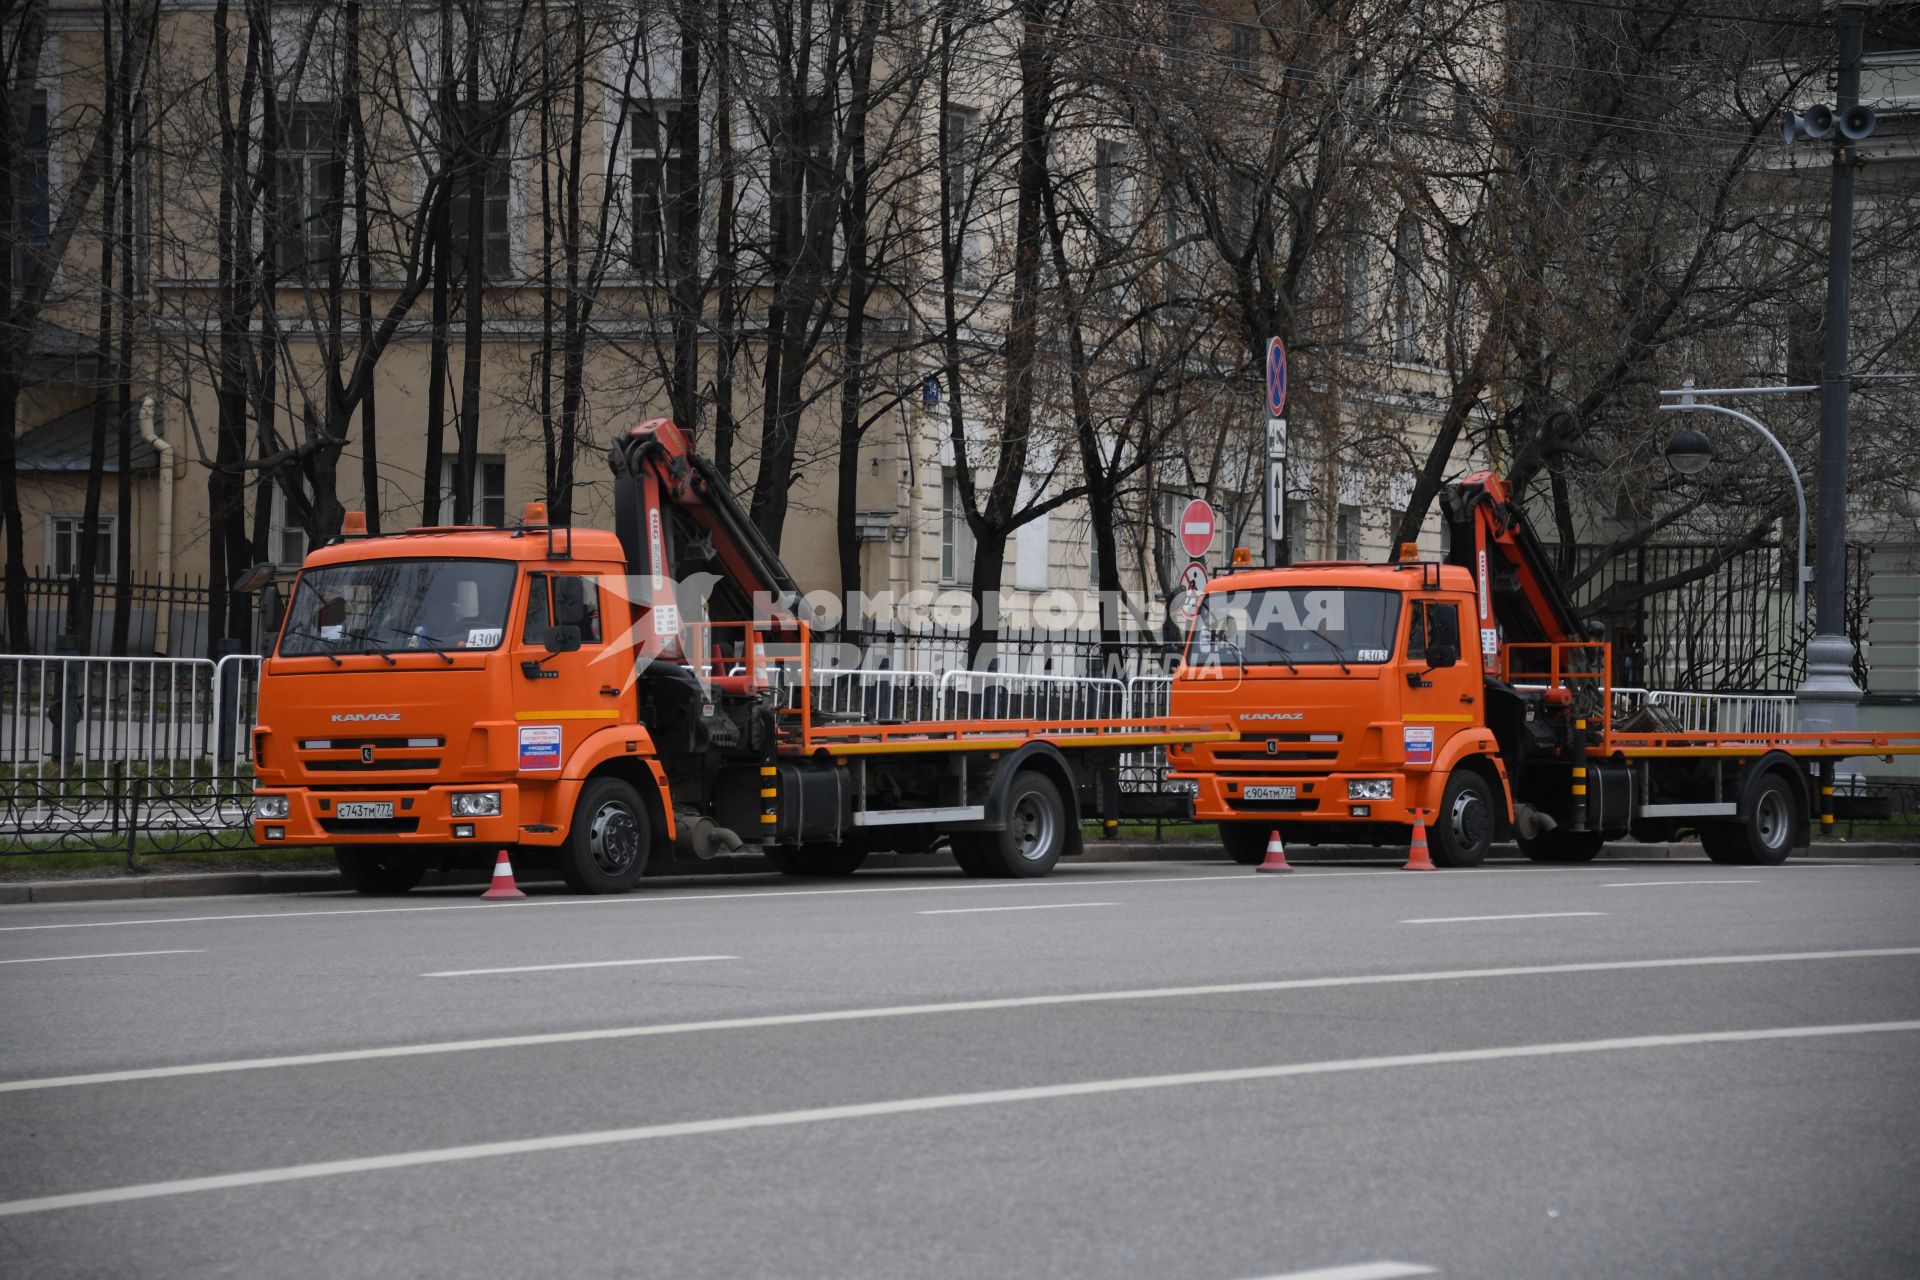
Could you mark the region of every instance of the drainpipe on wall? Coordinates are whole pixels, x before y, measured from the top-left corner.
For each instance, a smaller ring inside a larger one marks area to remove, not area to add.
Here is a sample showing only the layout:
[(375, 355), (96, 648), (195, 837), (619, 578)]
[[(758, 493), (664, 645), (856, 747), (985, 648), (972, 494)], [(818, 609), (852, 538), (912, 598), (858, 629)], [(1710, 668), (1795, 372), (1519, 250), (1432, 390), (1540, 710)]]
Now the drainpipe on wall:
[[(155, 432), (155, 403), (152, 394), (142, 397), (138, 422), (141, 438), (155, 450), (159, 460), (158, 525), (158, 551), (157, 560), (160, 578), (163, 584), (170, 581), (173, 552), (173, 510), (174, 452), (169, 442)], [(156, 606), (155, 650), (162, 654), (168, 653), (170, 611)]]
[(907, 587), (909, 592), (918, 592), (921, 588), (923, 540), (922, 521), (922, 491), (920, 461), (915, 445), (912, 417), (904, 397), (898, 405), (904, 452), (909, 481), (908, 524), (908, 562)]

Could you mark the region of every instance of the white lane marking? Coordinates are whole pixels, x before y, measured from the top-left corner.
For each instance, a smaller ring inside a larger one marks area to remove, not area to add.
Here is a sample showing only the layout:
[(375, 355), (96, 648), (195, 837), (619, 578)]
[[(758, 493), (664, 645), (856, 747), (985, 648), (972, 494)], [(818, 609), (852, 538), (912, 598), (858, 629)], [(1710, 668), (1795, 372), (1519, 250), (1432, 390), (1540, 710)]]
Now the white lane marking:
[(1741, 885), (1762, 883), (1757, 880), (1688, 880), (1684, 881), (1638, 882), (1624, 882), (1605, 884), (1601, 888), (1658, 887), (1735, 884)]
[(312, 1163), (0, 1202), (0, 1217), (337, 1176), (682, 1137), (1164, 1089), (1416, 1067), (1707, 1045), (1920, 1031), (1920, 1020), (1636, 1036), (1274, 1065), (1086, 1081), (793, 1110), (500, 1141)]
[(433, 972), (421, 975), (428, 978), (438, 978), (616, 967), (718, 961), (739, 960), (739, 956), (709, 955), (705, 956), (686, 956), (552, 964)]
[(1340, 976), (1165, 988), (1052, 994), (810, 1012), (495, 1037), (122, 1070), (0, 1082), (0, 1093), (267, 1069), (719, 1031), (1086, 1004), (1479, 979), (1830, 960), (1920, 957), (1919, 947), (1572, 963), (1465, 970)]
[[(1084, 884), (1082, 876), (1071, 874), (1055, 879), (1021, 879), (995, 883), (970, 880), (949, 883), (794, 890), (730, 890), (714, 893), (661, 893), (531, 898), (514, 904), (516, 910), (567, 907), (666, 905), (679, 903), (895, 893), (1073, 888)], [(402, 906), (345, 908), (66, 922), (29, 925), (0, 926), (0, 933), (269, 919), (283, 919), (461, 911), (500, 911), (496, 903), (463, 902)], [(1390, 867), (1379, 863), (1362, 870), (1324, 871), (1309, 864), (1296, 869), (1300, 874), (1283, 878), (1252, 876), (1247, 871), (1101, 880), (1101, 887), (1147, 884), (1236, 882), (1299, 885), (1333, 878), (1366, 877), (1409, 884), (1405, 877), (1383, 875)], [(1617, 873), (1617, 867), (1584, 866), (1453, 868), (1443, 876), (1418, 876), (1411, 882), (1430, 885), (1463, 884), (1478, 876), (1604, 874)], [(1818, 869), (1858, 869), (1866, 864), (1826, 863), (1790, 863), (1770, 869), (1770, 873)]]
[(1428, 1266), (1391, 1261), (1379, 1261), (1368, 1263), (1352, 1264), (1292, 1272), (1263, 1278), (1263, 1280), (1399, 1280), (1403, 1278), (1438, 1274), (1436, 1269)]
[(0, 964), (18, 964), (50, 962), (68, 960), (89, 960), (187, 954), (204, 954), (204, 949), (174, 949), (112, 953), (101, 953), (36, 957), (0, 960)]
[(1107, 902), (1029, 904), (1025, 905), (923, 910), (916, 913), (927, 915), (1015, 911), (1023, 911), (1115, 906), (1119, 904)]
[[(967, 879), (946, 883), (795, 890), (732, 890), (713, 893), (671, 893), (532, 898), (513, 904), (516, 911), (544, 908), (668, 905), (677, 903), (928, 892), (1040, 890), (1085, 887), (1085, 881), (1076, 875), (1051, 879), (1021, 879), (993, 883)], [(0, 933), (65, 929), (218, 922), (227, 921), (462, 911), (500, 911), (497, 903), (463, 902), (383, 907), (344, 908), (67, 922), (30, 925), (0, 926)], [(1282, 883), (1274, 877), (1256, 877), (1243, 870), (1239, 872), (1101, 880), (1100, 887), (1178, 883)], [(1453, 869), (1445, 876), (1418, 878), (1427, 884), (1466, 883), (1471, 876), (1592, 872), (1602, 869), (1584, 866), (1540, 872), (1528, 867)], [(1381, 877), (1385, 867), (1351, 871), (1300, 870), (1304, 873), (1285, 880), (1296, 885), (1332, 878)]]
[(1399, 921), (1404, 924), (1426, 924), (1558, 918), (1604, 916), (1606, 912), (1584, 911), (1552, 912), (1424, 918), (1413, 918)]

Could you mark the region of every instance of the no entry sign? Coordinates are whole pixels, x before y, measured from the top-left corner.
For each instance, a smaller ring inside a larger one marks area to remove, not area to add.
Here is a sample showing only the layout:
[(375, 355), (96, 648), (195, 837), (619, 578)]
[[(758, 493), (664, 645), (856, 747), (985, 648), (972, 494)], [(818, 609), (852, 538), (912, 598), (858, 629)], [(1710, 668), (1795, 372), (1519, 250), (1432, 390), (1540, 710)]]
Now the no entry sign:
[(1204, 556), (1212, 546), (1216, 528), (1214, 511), (1205, 500), (1196, 498), (1189, 502), (1182, 513), (1179, 530), (1181, 543), (1190, 558), (1197, 560)]

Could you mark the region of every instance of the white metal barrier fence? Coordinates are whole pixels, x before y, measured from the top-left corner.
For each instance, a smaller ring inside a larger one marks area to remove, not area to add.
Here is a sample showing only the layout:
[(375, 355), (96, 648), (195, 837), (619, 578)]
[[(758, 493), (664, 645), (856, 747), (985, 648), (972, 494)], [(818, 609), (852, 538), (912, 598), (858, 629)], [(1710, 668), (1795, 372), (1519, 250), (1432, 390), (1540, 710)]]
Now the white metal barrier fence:
[(1656, 690), (1617, 686), (1613, 691), (1613, 716), (1616, 727), (1642, 712), (1658, 731), (1697, 733), (1794, 733), (1797, 723), (1797, 707), (1794, 695)]
[(1118, 678), (953, 670), (941, 675), (936, 693), (935, 708), (938, 719), (1010, 719), (1050, 721), (1117, 719), (1125, 715), (1125, 687)]
[[(1123, 791), (1157, 794), (1192, 794), (1198, 789), (1193, 782), (1171, 782), (1167, 776), (1171, 768), (1165, 747), (1150, 747), (1122, 753), (1120, 760), (1120, 786)], [(1126, 681), (1125, 715), (1129, 720), (1170, 715), (1170, 693), (1173, 677), (1166, 675), (1135, 675)]]
[(260, 658), (239, 654), (218, 660), (108, 657), (0, 657), (0, 763), (10, 776), (37, 775), (90, 776), (115, 766), (153, 778), (175, 779), (241, 773), (247, 765), (258, 690)]

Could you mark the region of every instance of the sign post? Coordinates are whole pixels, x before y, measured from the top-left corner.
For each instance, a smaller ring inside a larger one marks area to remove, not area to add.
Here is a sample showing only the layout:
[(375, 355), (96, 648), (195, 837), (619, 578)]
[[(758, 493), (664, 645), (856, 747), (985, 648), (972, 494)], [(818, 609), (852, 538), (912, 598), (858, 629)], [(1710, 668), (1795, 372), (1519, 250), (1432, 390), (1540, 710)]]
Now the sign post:
[(1267, 470), (1265, 500), (1267, 520), (1267, 563), (1272, 565), (1286, 564), (1290, 559), (1285, 518), (1287, 438), (1288, 431), (1285, 411), (1289, 388), (1286, 351), (1282, 339), (1274, 337), (1269, 340), (1266, 359), (1267, 405), (1268, 417), (1266, 435)]

